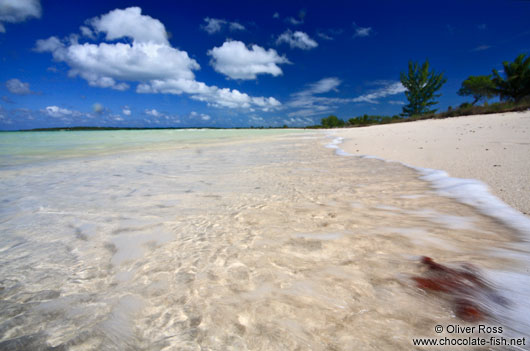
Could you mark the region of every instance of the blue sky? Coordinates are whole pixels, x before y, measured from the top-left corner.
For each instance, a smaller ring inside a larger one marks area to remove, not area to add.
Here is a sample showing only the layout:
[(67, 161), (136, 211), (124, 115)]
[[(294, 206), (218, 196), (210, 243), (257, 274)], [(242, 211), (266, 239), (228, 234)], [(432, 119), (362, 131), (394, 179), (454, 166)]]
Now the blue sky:
[(364, 1), (195, 1), (76, 1), (0, 0), (0, 130), (66, 126), (196, 127), (297, 126), (316, 124), (323, 117), (333, 113), (345, 119), (363, 114), (399, 114), (406, 98), (399, 80), (400, 71), (405, 71), (409, 60), (422, 62), (427, 58), (436, 71), (445, 73), (448, 80), (441, 90), (439, 110), (467, 101), (456, 94), (462, 81), (470, 75), (490, 74), (492, 68), (502, 69), (502, 61), (512, 61), (519, 53), (530, 53), (530, 1)]

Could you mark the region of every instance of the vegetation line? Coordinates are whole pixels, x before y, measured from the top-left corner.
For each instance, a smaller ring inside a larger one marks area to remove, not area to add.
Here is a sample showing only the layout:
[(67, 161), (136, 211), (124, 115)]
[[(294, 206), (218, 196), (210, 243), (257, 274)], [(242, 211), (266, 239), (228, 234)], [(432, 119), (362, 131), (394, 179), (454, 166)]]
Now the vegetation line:
[[(421, 65), (409, 61), (408, 72), (401, 73), (400, 81), (407, 90), (405, 93), (409, 103), (403, 107), (403, 114), (391, 116), (365, 115), (352, 118), (345, 121), (334, 115), (323, 118), (320, 125), (311, 126), (307, 128), (325, 128), (352, 127), (413, 121), (424, 119), (436, 119), (459, 116), (530, 110), (530, 58), (521, 53), (513, 62), (504, 62), (504, 78), (496, 69), (491, 70), (493, 75), (471, 76), (466, 79), (457, 93), (462, 96), (471, 96), (474, 100), (470, 103), (466, 102), (454, 109), (450, 105), (446, 111), (437, 113), (437, 109), (430, 109), (438, 102), (434, 100), (442, 95), (436, 93), (446, 81), (442, 73), (437, 73), (430, 69), (428, 60)], [(487, 100), (496, 96), (500, 97), (500, 102), (489, 104)], [(481, 100), (485, 101), (481, 107), (475, 104)]]

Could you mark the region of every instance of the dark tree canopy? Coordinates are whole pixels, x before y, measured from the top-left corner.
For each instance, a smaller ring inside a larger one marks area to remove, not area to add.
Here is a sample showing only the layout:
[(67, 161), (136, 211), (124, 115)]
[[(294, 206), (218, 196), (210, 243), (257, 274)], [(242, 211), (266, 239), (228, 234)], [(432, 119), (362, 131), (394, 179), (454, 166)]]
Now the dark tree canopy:
[(405, 93), (408, 100), (409, 104), (403, 107), (403, 115), (410, 116), (437, 112), (436, 109), (430, 109), (431, 106), (436, 104), (435, 98), (439, 97), (441, 94), (435, 94), (447, 80), (443, 77), (443, 73), (437, 74), (432, 70), (429, 71), (429, 62), (427, 61), (421, 66), (417, 63), (410, 61), (409, 64), (408, 74), (404, 72), (401, 73), (400, 78), (401, 82), (407, 90)]
[(491, 79), (491, 77), (482, 75), (483, 76), (471, 76), (466, 79), (463, 83), (457, 94), (461, 96), (473, 96), (474, 100), (471, 105), (475, 105), (480, 100), (492, 98), (495, 94), (495, 86)]
[(344, 126), (345, 122), (341, 119), (334, 115), (331, 115), (325, 118), (322, 118), (321, 123), (321, 124), (323, 127), (328, 128), (340, 127)]
[(496, 69), (493, 69), (493, 78), (492, 80), (495, 85), (495, 90), (502, 100), (510, 100), (518, 102), (523, 98), (530, 95), (530, 57), (525, 59), (526, 54), (521, 54), (512, 62), (503, 61), (504, 71), (504, 77), (501, 77), (499, 73)]

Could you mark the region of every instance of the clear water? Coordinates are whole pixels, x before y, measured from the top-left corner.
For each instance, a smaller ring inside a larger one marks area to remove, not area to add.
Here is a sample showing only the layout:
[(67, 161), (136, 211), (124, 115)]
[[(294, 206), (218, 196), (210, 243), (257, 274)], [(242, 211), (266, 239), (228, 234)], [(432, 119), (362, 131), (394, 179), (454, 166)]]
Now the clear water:
[[(14, 132), (0, 132), (0, 167), (18, 164), (31, 163), (38, 161), (114, 153), (170, 148), (170, 149), (196, 147), (204, 143), (208, 144), (235, 141), (247, 138), (256, 138), (287, 133), (281, 130), (252, 130), (244, 129), (240, 130), (228, 129), (221, 130), (203, 129), (169, 129), (165, 130), (73, 131)], [(290, 134), (298, 132), (291, 129)]]
[(320, 133), (281, 131), (146, 131), (1, 133), (0, 207), (0, 350), (244, 350), (347, 349), (378, 350), (411, 349), (412, 337), (437, 336), (432, 329), (437, 324), (464, 324), (455, 317), (450, 299), (421, 291), (412, 284), (409, 276), (423, 273), (417, 257), (428, 254), (441, 262), (471, 262), (482, 269), (500, 294), (512, 302), (507, 309), (483, 297), (491, 313), (488, 324), (505, 326), (513, 336), (524, 336), (530, 329), (523, 309), (530, 296), (516, 283), (526, 280), (528, 252), (515, 231), (474, 208), (438, 194), (410, 168), (377, 160), (340, 157), (322, 146), (330, 141)]

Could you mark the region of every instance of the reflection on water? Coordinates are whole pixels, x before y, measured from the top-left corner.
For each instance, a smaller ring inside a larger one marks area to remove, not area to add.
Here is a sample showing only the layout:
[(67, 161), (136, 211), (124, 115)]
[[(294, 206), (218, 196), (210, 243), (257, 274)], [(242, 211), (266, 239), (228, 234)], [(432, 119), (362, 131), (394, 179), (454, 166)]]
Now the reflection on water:
[[(528, 253), (517, 244), (514, 232), (470, 207), (438, 195), (409, 168), (379, 160), (339, 157), (321, 146), (326, 140), (317, 134), (302, 136), (285, 135), (245, 142), (239, 140), (237, 145), (203, 142), (193, 147), (91, 156), (6, 168), (1, 171), (0, 262), (0, 345), (2, 349), (83, 350), (246, 350), (411, 349), (412, 337), (435, 336), (434, 325), (458, 323), (449, 304), (417, 288), (408, 277), (423, 272), (417, 258), (425, 254), (443, 262), (472, 262), (488, 272), (504, 271), (521, 274)], [(528, 333), (530, 323), (522, 322), (515, 310), (493, 315), (489, 323), (507, 325), (515, 334)]]

